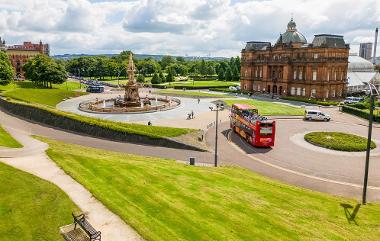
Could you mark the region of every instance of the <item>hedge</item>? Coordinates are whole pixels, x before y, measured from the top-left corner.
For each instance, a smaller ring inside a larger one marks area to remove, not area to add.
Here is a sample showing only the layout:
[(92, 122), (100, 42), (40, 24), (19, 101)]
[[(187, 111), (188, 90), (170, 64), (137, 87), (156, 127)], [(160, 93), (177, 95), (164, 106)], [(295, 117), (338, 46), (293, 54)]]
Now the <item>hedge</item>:
[(200, 151), (205, 151), (199, 148), (182, 143), (167, 137), (163, 137), (160, 133), (166, 133), (168, 132), (175, 136), (188, 133), (195, 131), (194, 129), (163, 127), (146, 126), (140, 124), (122, 123), (103, 120), (78, 115), (61, 111), (40, 105), (6, 100), (0, 97), (0, 106), (5, 110), (12, 114), (40, 123), (46, 124), (57, 128), (85, 134), (95, 137), (98, 137), (114, 141), (119, 141), (142, 144), (161, 146), (172, 148), (193, 150)]
[(313, 99), (302, 98), (298, 97), (288, 96), (283, 96), (285, 97), (281, 97), (281, 99), (293, 101), (297, 101), (302, 102), (314, 104), (325, 106), (335, 106), (339, 105), (339, 102), (335, 101), (324, 101)]
[[(343, 106), (342, 107), (342, 111), (359, 117), (363, 118), (368, 120), (369, 118), (369, 113), (363, 110), (349, 106), (345, 105)], [(380, 123), (380, 115), (375, 115), (375, 112), (373, 116), (373, 121), (378, 122)]]

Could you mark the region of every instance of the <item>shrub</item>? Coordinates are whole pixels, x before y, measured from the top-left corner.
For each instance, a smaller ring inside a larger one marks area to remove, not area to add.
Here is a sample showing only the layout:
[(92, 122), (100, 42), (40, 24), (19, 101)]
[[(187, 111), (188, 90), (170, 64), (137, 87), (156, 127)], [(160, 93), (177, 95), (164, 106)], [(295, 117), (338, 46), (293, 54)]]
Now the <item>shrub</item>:
[(288, 96), (283, 96), (285, 97), (281, 97), (281, 99), (293, 101), (297, 101), (302, 102), (314, 104), (325, 106), (335, 106), (339, 105), (339, 102), (335, 101), (325, 101), (314, 99), (309, 99), (300, 97)]
[[(354, 115), (368, 120), (369, 118), (369, 112), (368, 112), (364, 110), (359, 109), (349, 106), (345, 105), (343, 106), (342, 107), (342, 111), (347, 113), (352, 114)], [(376, 113), (374, 113), (373, 120), (376, 122), (380, 122), (380, 115), (376, 115)]]

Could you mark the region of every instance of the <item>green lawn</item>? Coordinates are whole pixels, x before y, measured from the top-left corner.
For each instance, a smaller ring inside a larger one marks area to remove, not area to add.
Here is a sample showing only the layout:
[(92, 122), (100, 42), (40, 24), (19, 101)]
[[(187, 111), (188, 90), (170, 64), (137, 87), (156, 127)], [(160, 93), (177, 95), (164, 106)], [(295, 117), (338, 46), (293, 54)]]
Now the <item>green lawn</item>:
[[(356, 225), (353, 221), (349, 222), (342, 205), (356, 206), (355, 201), (290, 186), (258, 175), (250, 171), (235, 167), (196, 167), (183, 165), (171, 160), (118, 153), (68, 144), (52, 140), (42, 139), (50, 145), (47, 154), (70, 175), (86, 187), (99, 200), (133, 227), (147, 240), (285, 240), (378, 240), (380, 233), (380, 204), (370, 204), (361, 207), (355, 219)], [(354, 209), (348, 209), (352, 213)]]
[(179, 96), (199, 98), (235, 98), (228, 95), (211, 93), (208, 93), (196, 91), (192, 91), (186, 90), (188, 91), (170, 89), (166, 89), (164, 90), (160, 90), (155, 92), (155, 93), (163, 95), (175, 96)]
[(50, 106), (54, 108), (57, 104), (65, 99), (85, 94), (87, 93), (81, 92), (75, 92), (74, 90), (79, 88), (79, 83), (73, 82), (68, 82), (63, 84), (57, 85), (53, 85), (52, 89), (43, 88), (39, 88), (32, 83), (27, 81), (23, 82), (25, 83), (21, 82), (14, 84), (9, 85), (13, 85), (13, 89), (12, 86), (2, 93), (3, 96), (30, 103), (36, 103)]
[[(341, 151), (355, 152), (356, 151), (365, 151), (367, 147), (367, 138), (347, 133), (337, 132), (312, 132), (305, 135), (304, 139), (308, 142), (315, 145), (329, 149)], [(371, 149), (376, 148), (376, 145), (372, 140), (371, 145)]]
[(297, 107), (290, 106), (285, 104), (278, 103), (274, 103), (269, 101), (253, 100), (244, 100), (238, 99), (240, 100), (225, 100), (226, 104), (230, 106), (235, 103), (244, 104), (248, 104), (253, 105), (258, 108), (259, 114), (263, 115), (272, 116), (300, 116), (304, 114), (304, 109)]
[(180, 81), (168, 83), (163, 83), (159, 85), (164, 85), (169, 87), (171, 86), (175, 87), (173, 86), (193, 87), (191, 86), (200, 87), (222, 87), (240, 85), (240, 83), (238, 82), (232, 82), (218, 81), (214, 80), (216, 81), (194, 81), (194, 84), (193, 81)]
[(63, 191), (53, 184), (30, 174), (18, 170), (12, 167), (6, 165), (0, 162), (0, 240), (7, 241), (35, 240), (33, 241), (63, 240), (59, 233), (59, 227), (67, 224), (72, 223), (71, 212), (79, 210), (75, 205)]
[(0, 146), (2, 146), (12, 148), (20, 148), (23, 146), (16, 140), (7, 132), (0, 126)]

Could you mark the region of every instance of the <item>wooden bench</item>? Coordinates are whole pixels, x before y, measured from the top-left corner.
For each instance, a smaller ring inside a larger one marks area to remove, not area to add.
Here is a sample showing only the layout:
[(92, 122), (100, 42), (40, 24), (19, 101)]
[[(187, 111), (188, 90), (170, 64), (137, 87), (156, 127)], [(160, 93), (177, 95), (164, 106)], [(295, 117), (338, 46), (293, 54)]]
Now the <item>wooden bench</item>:
[(91, 241), (95, 240), (97, 241), (101, 241), (101, 233), (100, 231), (96, 231), (92, 226), (86, 219), (84, 214), (81, 214), (77, 216), (73, 213), (72, 214), (72, 215), (74, 219), (74, 230), (77, 229), (77, 225), (79, 225), (83, 231), (87, 234), (90, 240)]

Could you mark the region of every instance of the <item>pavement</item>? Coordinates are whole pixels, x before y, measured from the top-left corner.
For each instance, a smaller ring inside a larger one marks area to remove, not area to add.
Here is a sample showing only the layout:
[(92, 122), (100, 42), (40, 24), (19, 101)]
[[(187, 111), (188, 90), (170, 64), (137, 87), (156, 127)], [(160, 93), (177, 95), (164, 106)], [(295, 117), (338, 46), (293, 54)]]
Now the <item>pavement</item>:
[(48, 145), (29, 136), (29, 133), (5, 125), (5, 129), (25, 147), (17, 149), (2, 149), (0, 152), (0, 161), (16, 168), (32, 174), (53, 183), (63, 190), (69, 197), (85, 214), (91, 224), (98, 230), (102, 231), (102, 240), (107, 241), (114, 241), (143, 240), (137, 232), (128, 225), (119, 217), (106, 208), (103, 204), (93, 197), (91, 193), (62, 170), (44, 153)]

